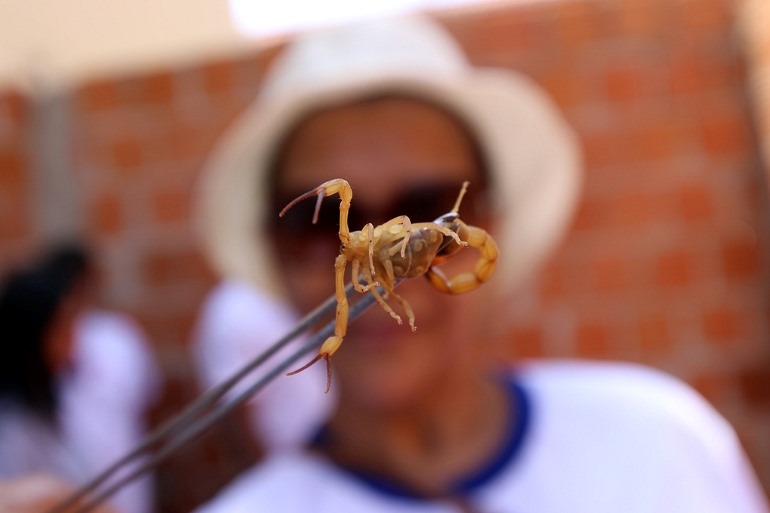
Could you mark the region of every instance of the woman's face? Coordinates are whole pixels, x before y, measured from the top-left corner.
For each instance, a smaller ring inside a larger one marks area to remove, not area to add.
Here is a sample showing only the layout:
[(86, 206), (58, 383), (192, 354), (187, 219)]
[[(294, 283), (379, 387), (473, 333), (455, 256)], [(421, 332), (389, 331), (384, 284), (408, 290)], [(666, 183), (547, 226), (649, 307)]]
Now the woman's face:
[(68, 368), (73, 362), (73, 355), (75, 348), (75, 333), (77, 319), (86, 309), (87, 301), (84, 287), (76, 284), (62, 299), (46, 333), (46, 358), (53, 372), (60, 372)]
[[(332, 178), (346, 178), (353, 190), (350, 231), (360, 230), (365, 222), (380, 224), (397, 215), (408, 214), (412, 222), (428, 222), (451, 210), (463, 181), (470, 180), (470, 191), (460, 208), (460, 216), (472, 223), (473, 199), (480, 196), (481, 174), (475, 148), (455, 120), (435, 107), (409, 99), (390, 98), (362, 102), (327, 110), (309, 117), (291, 134), (282, 153), (275, 193), (286, 201)], [(342, 346), (332, 359), (333, 385), (343, 396), (370, 407), (397, 407), (420, 401), (446, 379), (463, 379), (477, 363), (482, 334), (480, 310), (490, 310), (485, 300), (484, 286), (469, 294), (454, 296), (439, 293), (422, 277), (404, 281), (396, 290), (414, 309), (417, 331), (410, 331), (405, 313), (394, 300), (388, 302), (405, 321), (401, 326), (376, 304), (350, 326)], [(310, 224), (315, 199), (304, 200), (308, 205), (293, 207), (302, 213), (300, 219), (276, 221), (275, 229), (281, 276), (294, 303), (300, 311), (307, 312), (334, 293), (334, 260), (341, 246), (338, 238), (339, 196), (325, 199), (319, 225)], [(453, 261), (470, 271), (479, 252), (466, 248)], [(288, 231), (281, 236), (282, 222)]]

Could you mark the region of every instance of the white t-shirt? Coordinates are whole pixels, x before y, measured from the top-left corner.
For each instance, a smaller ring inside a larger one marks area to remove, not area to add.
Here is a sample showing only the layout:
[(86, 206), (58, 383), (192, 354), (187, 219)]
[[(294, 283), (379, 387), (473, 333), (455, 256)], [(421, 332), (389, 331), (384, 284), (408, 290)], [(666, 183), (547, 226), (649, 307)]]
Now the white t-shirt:
[(88, 469), (83, 460), (71, 451), (65, 441), (51, 424), (37, 415), (8, 402), (0, 402), (0, 479), (5, 479), (43, 472), (54, 474), (72, 483), (79, 483), (88, 478)]
[[(93, 310), (79, 317), (75, 330), (75, 371), (64, 379), (61, 386), (62, 412), (60, 421), (69, 447), (81, 459), (88, 470), (89, 479), (135, 448), (147, 430), (146, 419), (147, 411), (160, 396), (161, 375), (145, 334), (131, 318), (118, 313), (101, 310)], [(109, 501), (122, 513), (146, 513), (152, 510), (153, 500), (152, 480), (148, 475), (122, 488)]]
[[(764, 496), (731, 427), (698, 395), (682, 383), (662, 373), (636, 365), (577, 362), (534, 362), (523, 365), (511, 382), (511, 397), (517, 396), (519, 422), (511, 428), (508, 439), (490, 466), (472, 473), (456, 492), (477, 511), (487, 513), (768, 513)], [(336, 513), (436, 513), (463, 511), (451, 500), (424, 500), (394, 487), (376, 482), (339, 467), (312, 453), (290, 453), (275, 456), (241, 475), (209, 503), (200, 508), (197, 513), (295, 512)]]
[[(222, 382), (289, 332), (297, 320), (295, 314), (281, 303), (248, 284), (235, 281), (223, 281), (211, 292), (204, 303), (195, 332), (192, 348), (199, 378), (203, 387), (208, 388)], [(326, 375), (322, 365), (318, 365), (290, 377), (280, 376), (248, 401), (249, 420), (254, 434), (268, 452), (275, 450), (296, 449), (326, 419), (335, 402), (334, 393), (324, 394)], [(228, 397), (232, 397), (263, 376), (268, 364), (250, 374)], [(276, 354), (269, 362), (276, 362), (297, 350), (305, 342), (301, 338), (294, 341)]]

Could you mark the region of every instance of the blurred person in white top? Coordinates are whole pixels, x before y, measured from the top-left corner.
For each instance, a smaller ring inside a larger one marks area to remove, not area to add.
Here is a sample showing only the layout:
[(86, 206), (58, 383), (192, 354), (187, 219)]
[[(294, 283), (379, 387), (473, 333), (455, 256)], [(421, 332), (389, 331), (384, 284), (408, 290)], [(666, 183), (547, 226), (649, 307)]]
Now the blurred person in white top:
[[(223, 280), (209, 293), (202, 307), (194, 334), (192, 349), (200, 384), (206, 389), (230, 377), (246, 363), (264, 351), (288, 332), (299, 318), (295, 311), (277, 298), (242, 280)], [(333, 394), (327, 396), (315, 385), (323, 370), (318, 368), (299, 376), (294, 380), (275, 379), (261, 392), (253, 397), (239, 410), (260, 450), (267, 452), (297, 449), (326, 418), (335, 403)], [(263, 376), (266, 370), (262, 368), (253, 372), (227, 395), (232, 397)], [(277, 353), (272, 361), (285, 357), (302, 344), (304, 338), (299, 338)]]
[[(10, 479), (23, 484), (28, 476), (46, 476), (74, 487), (87, 481), (134, 448), (146, 430), (146, 412), (158, 396), (161, 378), (144, 333), (130, 317), (99, 308), (95, 300), (96, 276), (88, 252), (77, 244), (56, 246), (36, 264), (12, 273), (6, 279), (0, 294), (0, 327), (3, 331), (0, 388), (0, 478), (7, 486)], [(119, 491), (108, 502), (120, 513), (150, 513), (154, 500), (152, 478), (147, 476)]]

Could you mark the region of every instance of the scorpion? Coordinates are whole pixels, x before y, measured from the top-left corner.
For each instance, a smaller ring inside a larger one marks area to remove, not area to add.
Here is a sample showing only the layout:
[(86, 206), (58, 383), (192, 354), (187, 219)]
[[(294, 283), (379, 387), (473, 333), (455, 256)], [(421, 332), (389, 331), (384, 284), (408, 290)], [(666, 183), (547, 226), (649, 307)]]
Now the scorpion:
[[(394, 291), (395, 283), (401, 279), (424, 275), (433, 287), (443, 293), (460, 294), (473, 290), (490, 278), (495, 268), (498, 257), (498, 248), (492, 237), (484, 229), (465, 224), (459, 217), (459, 206), (470, 182), (464, 182), (452, 210), (431, 222), (412, 223), (406, 215), (398, 216), (378, 226), (368, 223), (359, 231), (351, 232), (348, 225), (348, 214), (353, 194), (352, 188), (346, 180), (339, 178), (328, 181), (290, 201), (279, 214), (280, 218), (297, 203), (315, 195), (317, 200), (312, 223), (317, 222), (322, 202), (325, 197), (338, 194), (340, 198), (339, 238), (341, 242), (341, 250), (335, 261), (335, 295), (337, 303), (334, 333), (323, 342), (318, 353), (309, 363), (287, 374), (291, 375), (301, 372), (322, 359), (326, 362), (327, 372), (326, 393), (331, 387), (331, 356), (340, 348), (347, 331), (349, 306), (345, 290), (345, 272), (349, 262), (351, 266), (351, 278), (355, 290), (361, 293), (371, 292), (378, 304), (401, 325), (403, 320), (384, 299), (391, 297), (401, 306), (407, 316), (412, 331), (416, 330), (414, 313), (408, 302)], [(477, 248), (481, 254), (474, 271), (461, 273), (449, 279), (437, 267), (466, 246)], [(378, 287), (382, 287), (385, 296), (379, 292)]]

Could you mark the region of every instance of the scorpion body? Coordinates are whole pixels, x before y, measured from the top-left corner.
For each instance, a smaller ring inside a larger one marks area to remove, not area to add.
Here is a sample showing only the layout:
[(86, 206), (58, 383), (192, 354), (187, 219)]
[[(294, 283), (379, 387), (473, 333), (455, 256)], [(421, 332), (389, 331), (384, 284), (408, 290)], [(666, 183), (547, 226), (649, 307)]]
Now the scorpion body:
[[(408, 216), (398, 216), (377, 227), (368, 222), (360, 231), (350, 232), (348, 225), (348, 214), (353, 191), (345, 179), (332, 179), (292, 200), (281, 212), (280, 217), (297, 202), (316, 195), (317, 199), (313, 222), (317, 221), (322, 201), (327, 196), (338, 194), (341, 200), (340, 207), (339, 237), (342, 247), (335, 261), (335, 293), (337, 304), (334, 335), (324, 341), (317, 356), (307, 364), (289, 374), (298, 373), (322, 359), (327, 362), (327, 393), (331, 383), (330, 357), (339, 349), (347, 330), (349, 305), (345, 292), (345, 274), (347, 263), (351, 263), (351, 276), (355, 289), (362, 293), (371, 292), (380, 306), (401, 325), (402, 319), (385, 300), (392, 297), (404, 310), (412, 330), (416, 330), (414, 314), (408, 302), (394, 291), (395, 284), (401, 279), (425, 275), (434, 288), (444, 293), (457, 294), (471, 291), (490, 278), (498, 258), (497, 246), (491, 236), (483, 229), (465, 224), (459, 217), (459, 207), (468, 185), (464, 183), (453, 209), (432, 222), (412, 223)], [(481, 255), (474, 271), (462, 273), (449, 279), (437, 268), (466, 245), (480, 249)], [(386, 294), (381, 294), (377, 287), (382, 287)]]

